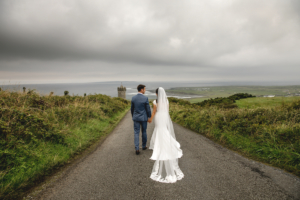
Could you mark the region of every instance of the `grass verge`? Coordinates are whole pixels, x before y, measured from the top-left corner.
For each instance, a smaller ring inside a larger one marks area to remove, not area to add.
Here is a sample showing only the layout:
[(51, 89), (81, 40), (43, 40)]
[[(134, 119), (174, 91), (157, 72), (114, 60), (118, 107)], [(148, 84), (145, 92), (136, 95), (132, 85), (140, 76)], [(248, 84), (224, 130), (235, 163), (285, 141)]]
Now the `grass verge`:
[(170, 114), (173, 121), (196, 132), (200, 133), (229, 148), (251, 158), (285, 170), (294, 174), (300, 177), (300, 99), (274, 107), (260, 107), (252, 109), (240, 108), (225, 109), (217, 107), (202, 107), (179, 100), (175, 100), (169, 99), (170, 103)]
[(49, 175), (57, 168), (63, 165), (73, 157), (81, 152), (103, 136), (107, 135), (118, 123), (127, 112), (130, 105), (128, 101), (117, 98), (113, 98), (103, 95), (90, 95), (86, 97), (56, 96), (41, 96), (35, 93), (28, 94), (6, 91), (0, 91), (0, 140), (1, 144), (0, 151), (1, 156), (0, 173), (0, 199), (13, 199), (20, 198), (27, 190), (45, 177)]

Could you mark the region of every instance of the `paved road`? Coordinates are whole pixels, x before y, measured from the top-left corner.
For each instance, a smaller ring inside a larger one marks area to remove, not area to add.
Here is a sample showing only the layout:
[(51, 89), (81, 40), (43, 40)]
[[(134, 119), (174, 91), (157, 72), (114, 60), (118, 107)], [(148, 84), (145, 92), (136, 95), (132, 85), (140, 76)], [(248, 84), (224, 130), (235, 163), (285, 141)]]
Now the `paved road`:
[[(179, 164), (182, 170), (185, 175), (184, 179), (173, 184), (166, 184), (153, 181), (149, 178), (154, 161), (150, 160), (152, 150), (141, 151), (140, 155), (135, 155), (133, 140), (133, 123), (129, 112), (115, 129), (111, 135), (97, 149), (97, 150), (72, 167), (64, 177), (55, 182), (40, 194), (39, 199), (68, 199), (72, 200), (79, 199), (203, 199), (207, 200), (226, 199), (276, 199), (280, 200), (287, 199), (300, 199), (300, 179), (282, 171), (247, 159), (214, 143), (206, 138), (182, 127), (174, 123), (175, 132), (183, 150), (183, 157), (179, 160)], [(148, 126), (148, 142), (149, 144), (154, 127), (153, 123)]]

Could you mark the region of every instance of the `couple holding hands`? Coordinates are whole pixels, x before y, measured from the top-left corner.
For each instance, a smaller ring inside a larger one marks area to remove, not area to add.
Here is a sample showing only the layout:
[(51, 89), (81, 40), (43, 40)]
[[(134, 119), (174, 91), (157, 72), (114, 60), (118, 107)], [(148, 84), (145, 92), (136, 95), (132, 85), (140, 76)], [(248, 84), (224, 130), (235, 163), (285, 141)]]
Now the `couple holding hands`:
[(169, 104), (165, 90), (161, 87), (157, 88), (156, 91), (157, 99), (153, 101), (153, 112), (151, 113), (148, 97), (144, 95), (146, 91), (146, 86), (141, 84), (137, 86), (138, 94), (132, 97), (131, 105), (131, 109), (132, 119), (134, 122), (134, 140), (136, 155), (140, 155), (139, 144), (139, 137), (140, 129), (142, 129), (142, 149), (144, 150), (148, 149), (147, 144), (147, 122), (151, 123), (154, 119), (155, 126), (153, 134), (151, 138), (149, 149), (154, 150), (150, 159), (155, 160), (152, 172), (150, 178), (156, 181), (167, 183), (174, 183), (178, 180), (181, 180), (184, 176), (178, 165), (178, 158), (182, 158), (182, 150), (180, 149), (180, 145), (176, 140), (173, 125), (169, 113)]

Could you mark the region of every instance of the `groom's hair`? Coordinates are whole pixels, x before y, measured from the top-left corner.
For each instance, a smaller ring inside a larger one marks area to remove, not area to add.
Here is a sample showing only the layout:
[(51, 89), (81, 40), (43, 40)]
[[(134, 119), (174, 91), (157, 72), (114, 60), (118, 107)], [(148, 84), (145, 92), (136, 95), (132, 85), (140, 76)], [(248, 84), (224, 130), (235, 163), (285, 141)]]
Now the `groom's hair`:
[(147, 86), (141, 84), (137, 86), (137, 90), (140, 91), (146, 87)]

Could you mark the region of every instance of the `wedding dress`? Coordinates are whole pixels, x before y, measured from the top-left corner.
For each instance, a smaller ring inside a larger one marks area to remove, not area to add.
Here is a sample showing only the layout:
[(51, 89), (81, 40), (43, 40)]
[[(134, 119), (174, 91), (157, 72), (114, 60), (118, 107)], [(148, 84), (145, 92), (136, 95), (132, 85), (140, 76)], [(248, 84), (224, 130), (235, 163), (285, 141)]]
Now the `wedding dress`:
[(156, 181), (167, 183), (174, 183), (178, 180), (181, 180), (184, 176), (184, 175), (178, 165), (178, 158), (181, 158), (183, 154), (179, 144), (176, 139), (171, 119), (169, 113), (169, 103), (164, 89), (160, 87), (158, 91), (158, 100), (152, 103), (157, 106), (157, 110), (154, 119), (155, 127), (150, 143), (149, 149), (153, 149), (153, 153), (150, 159), (155, 160), (152, 172), (150, 178)]

